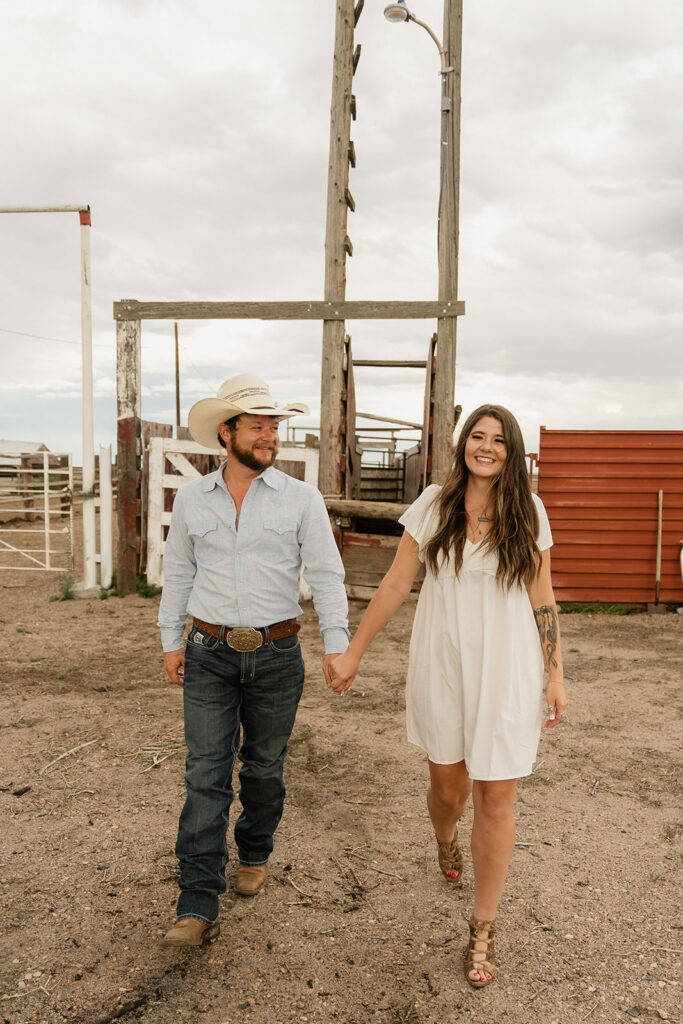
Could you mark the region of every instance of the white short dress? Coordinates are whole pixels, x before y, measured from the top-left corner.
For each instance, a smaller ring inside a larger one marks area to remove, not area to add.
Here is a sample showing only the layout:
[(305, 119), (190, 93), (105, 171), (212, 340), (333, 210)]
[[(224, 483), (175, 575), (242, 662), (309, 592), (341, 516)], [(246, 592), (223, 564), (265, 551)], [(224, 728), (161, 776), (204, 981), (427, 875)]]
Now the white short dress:
[[(482, 551), (482, 545), (466, 540), (459, 578), (455, 574), (452, 561), (440, 566), (436, 576), (428, 568), (418, 602), (411, 637), (406, 695), (407, 739), (425, 750), (432, 763), (451, 764), (464, 760), (470, 777), (477, 780), (497, 780), (517, 778), (531, 774), (544, 719), (543, 677), (544, 667), (537, 627), (526, 589), (518, 585), (506, 591), (496, 582), (497, 554)], [(424, 547), (439, 525), (435, 504), (441, 488), (431, 484), (398, 520), (418, 543), (420, 560), (424, 560)], [(538, 547), (543, 551), (553, 544), (546, 510), (537, 495), (533, 495), (539, 518)]]

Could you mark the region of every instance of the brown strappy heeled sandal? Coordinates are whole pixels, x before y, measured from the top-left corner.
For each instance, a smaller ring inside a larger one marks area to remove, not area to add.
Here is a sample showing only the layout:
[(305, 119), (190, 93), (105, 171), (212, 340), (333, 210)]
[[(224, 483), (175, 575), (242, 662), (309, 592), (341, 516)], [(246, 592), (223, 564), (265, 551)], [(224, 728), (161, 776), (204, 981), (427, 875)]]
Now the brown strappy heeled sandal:
[(462, 853), (458, 844), (458, 834), (457, 829), (454, 838), (449, 842), (444, 842), (437, 840), (439, 865), (443, 874), (449, 882), (457, 886), (461, 884), (464, 864)]
[[(469, 945), (465, 954), (464, 965), (465, 978), (470, 986), (477, 988), (484, 987), (489, 984), (495, 978), (494, 951), (495, 920), (480, 920), (472, 916), (469, 922)], [(476, 979), (470, 978), (470, 972), (475, 972), (480, 976)], [(488, 933), (488, 938), (483, 938), (479, 936), (480, 931)], [(489, 978), (481, 976), (486, 974), (490, 974)]]

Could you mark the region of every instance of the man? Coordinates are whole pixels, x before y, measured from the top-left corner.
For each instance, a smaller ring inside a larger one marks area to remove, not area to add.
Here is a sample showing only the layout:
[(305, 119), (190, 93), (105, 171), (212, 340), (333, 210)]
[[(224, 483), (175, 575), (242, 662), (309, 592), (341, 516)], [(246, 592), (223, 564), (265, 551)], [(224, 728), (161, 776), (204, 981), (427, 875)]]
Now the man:
[[(226, 835), (229, 809), (234, 795), (231, 780), (241, 732), (240, 801), (243, 809), (233, 829), (239, 858), (234, 888), (241, 896), (254, 896), (265, 883), (268, 860), (284, 803), (283, 764), (304, 682), (304, 669), (297, 632), (299, 573), (303, 562), (325, 645), (323, 671), (330, 686), (329, 662), (348, 646), (347, 607), (341, 562), (322, 497), (316, 489), (273, 468), (278, 449), (278, 426), (281, 419), (310, 411), (302, 402), (277, 408), (263, 379), (244, 373), (223, 383), (216, 399), (202, 399), (191, 408), (188, 423), (193, 438), (206, 447), (224, 446), (227, 458), (219, 470), (181, 487), (177, 495), (164, 554), (164, 583), (159, 616), (166, 673), (175, 684), (183, 686), (186, 744), (186, 801), (180, 817), (176, 851), (181, 868), (177, 920), (161, 942), (167, 946), (196, 946), (219, 935), (219, 895), (225, 891)], [(187, 613), (194, 617), (184, 650), (182, 644)]]

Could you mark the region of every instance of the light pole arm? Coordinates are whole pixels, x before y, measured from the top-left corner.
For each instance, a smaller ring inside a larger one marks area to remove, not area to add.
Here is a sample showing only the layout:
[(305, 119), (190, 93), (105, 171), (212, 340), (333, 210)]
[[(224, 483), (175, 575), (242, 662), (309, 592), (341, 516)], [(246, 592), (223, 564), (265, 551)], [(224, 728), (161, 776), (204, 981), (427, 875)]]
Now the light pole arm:
[(454, 71), (453, 67), (448, 66), (445, 51), (441, 43), (438, 38), (427, 24), (414, 16), (410, 11), (407, 20), (414, 22), (423, 28), (430, 36), (436, 45), (440, 55), (441, 63), (440, 74), (444, 74)]

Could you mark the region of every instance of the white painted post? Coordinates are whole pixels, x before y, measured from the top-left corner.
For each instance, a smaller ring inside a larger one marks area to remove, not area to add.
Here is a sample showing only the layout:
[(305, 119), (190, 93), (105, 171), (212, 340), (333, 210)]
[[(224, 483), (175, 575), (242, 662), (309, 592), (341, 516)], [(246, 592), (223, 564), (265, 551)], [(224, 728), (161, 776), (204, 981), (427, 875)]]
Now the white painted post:
[(91, 275), (90, 240), (90, 210), (79, 211), (81, 238), (81, 323), (82, 345), (82, 434), (83, 456), (83, 570), (82, 592), (87, 592), (96, 588), (95, 468), (94, 447), (92, 348)]
[(43, 452), (43, 488), (44, 510), (44, 527), (45, 549), (45, 565), (46, 569), (51, 569), (50, 550), (50, 517), (49, 494), (49, 452)]
[(100, 585), (105, 589), (111, 588), (113, 569), (113, 499), (111, 466), (112, 462), (112, 452), (111, 445), (99, 447), (98, 461), (99, 465), (100, 529)]

